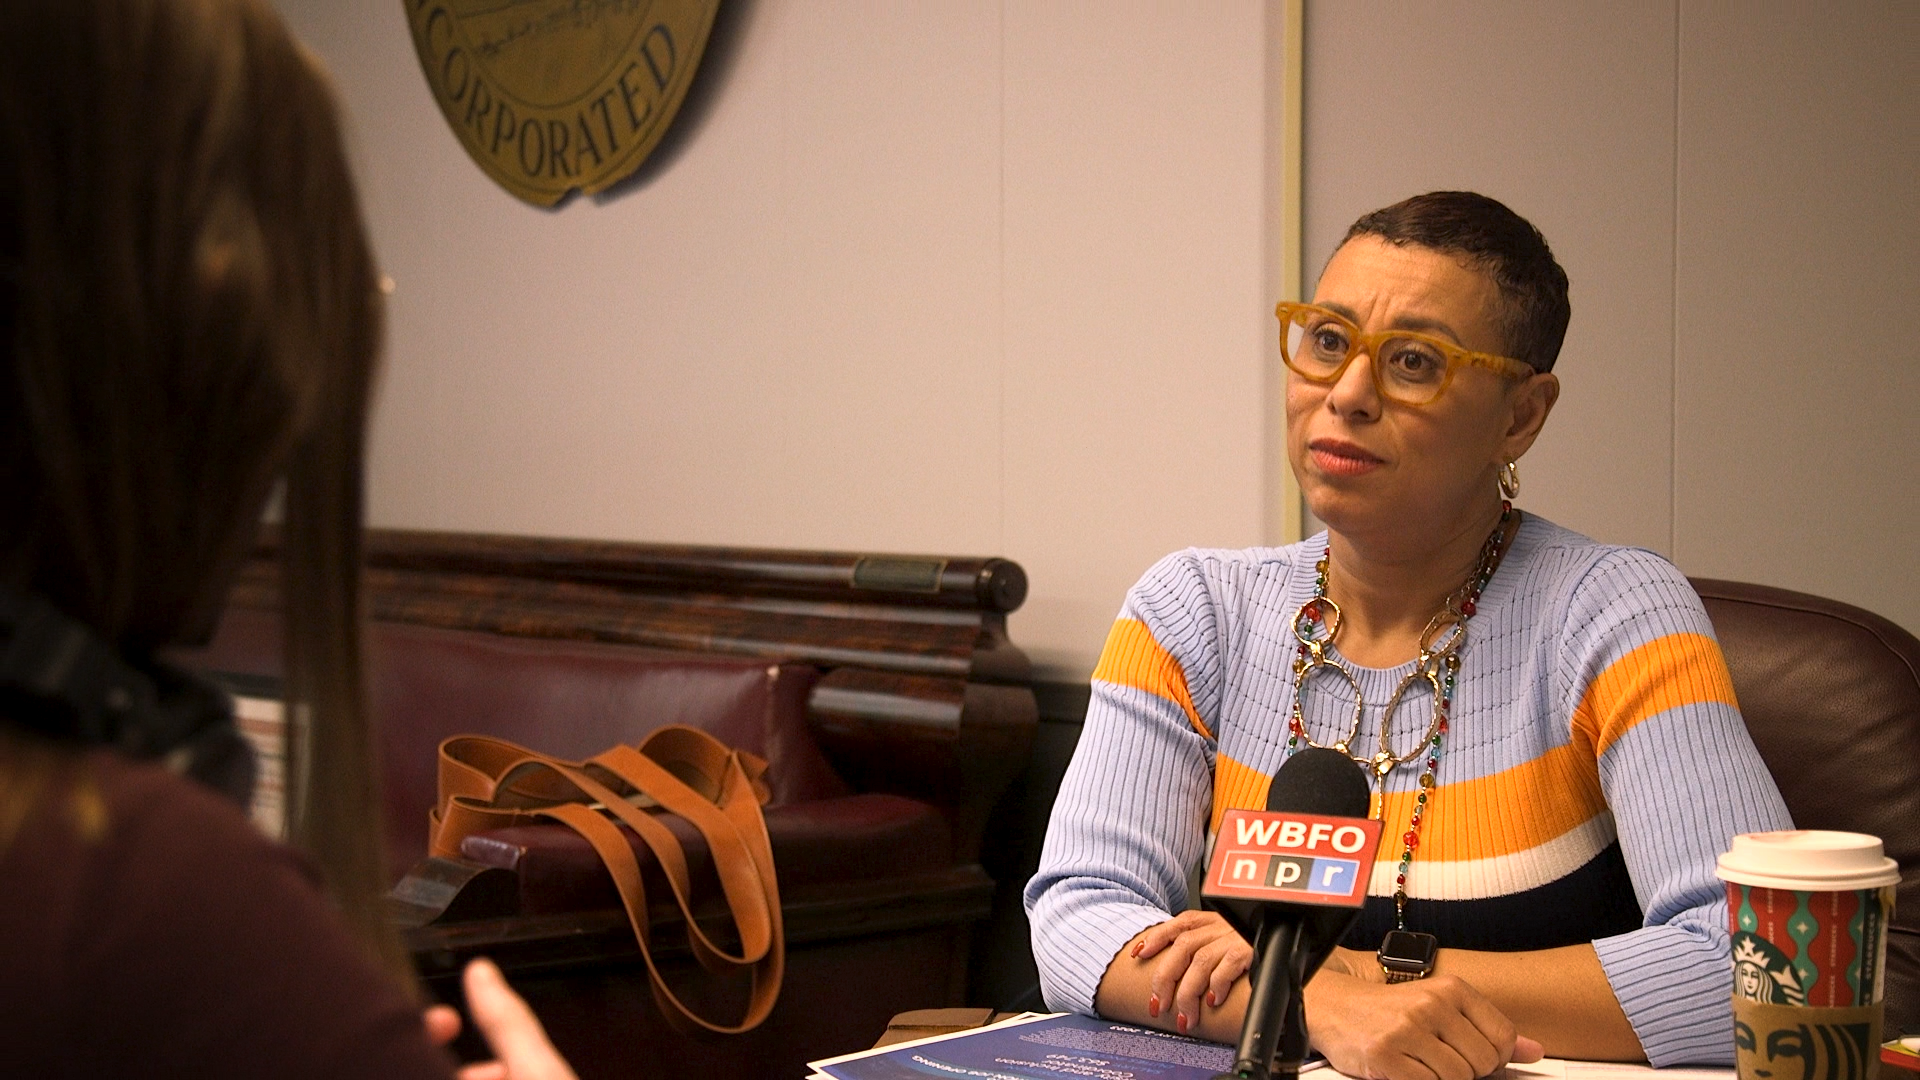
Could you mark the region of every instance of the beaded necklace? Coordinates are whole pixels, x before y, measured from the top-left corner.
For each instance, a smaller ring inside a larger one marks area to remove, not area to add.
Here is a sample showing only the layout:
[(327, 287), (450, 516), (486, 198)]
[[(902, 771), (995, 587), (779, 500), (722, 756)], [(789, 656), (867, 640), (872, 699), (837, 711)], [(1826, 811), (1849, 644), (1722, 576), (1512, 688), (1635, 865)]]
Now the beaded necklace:
[[(1357, 675), (1330, 651), (1342, 626), (1339, 606), (1326, 596), (1330, 562), (1326, 553), (1317, 561), (1314, 594), (1297, 612), (1292, 624), (1299, 646), (1293, 669), (1297, 680), (1289, 720), (1288, 756), (1303, 745), (1318, 747), (1305, 728), (1302, 705), (1308, 679), (1318, 671), (1343, 678), (1352, 691), (1355, 706), (1346, 734), (1329, 746), (1368, 769), (1376, 789), (1372, 816), (1378, 820), (1384, 813), (1385, 779), (1395, 768), (1425, 756), (1408, 830), (1403, 834), (1394, 892), (1396, 927), (1405, 930), (1406, 878), (1420, 835), (1449, 725), (1449, 715), (1469, 619), (1476, 613), (1478, 599), (1500, 563), (1517, 530), (1520, 514), (1505, 500), (1499, 522), (1484, 543), (1475, 569), (1423, 629), (1414, 667), (1395, 688), (1382, 715), (1377, 753), (1365, 758), (1351, 749), (1363, 719), (1364, 705)], [(1404, 753), (1395, 753), (1390, 740), (1391, 719), (1403, 697), (1423, 679), (1434, 693), (1433, 713), (1426, 732)]]

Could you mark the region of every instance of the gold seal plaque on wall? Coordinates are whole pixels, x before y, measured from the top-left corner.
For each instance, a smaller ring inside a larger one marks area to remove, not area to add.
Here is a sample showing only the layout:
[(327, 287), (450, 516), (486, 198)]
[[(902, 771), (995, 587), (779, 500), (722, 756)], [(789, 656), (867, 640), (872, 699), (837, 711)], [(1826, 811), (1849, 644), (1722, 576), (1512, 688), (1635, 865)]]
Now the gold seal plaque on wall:
[(504, 188), (529, 203), (552, 207), (575, 189), (595, 194), (631, 174), (657, 145), (681, 105), (712, 28), (719, 0), (403, 0), (423, 72), (444, 115), (473, 159)]

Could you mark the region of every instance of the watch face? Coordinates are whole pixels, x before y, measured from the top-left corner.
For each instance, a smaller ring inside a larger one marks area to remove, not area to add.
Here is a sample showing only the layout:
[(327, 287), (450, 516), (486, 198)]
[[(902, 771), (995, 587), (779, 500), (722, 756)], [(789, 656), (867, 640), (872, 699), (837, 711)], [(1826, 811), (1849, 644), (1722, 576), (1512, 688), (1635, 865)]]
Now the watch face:
[(1378, 950), (1378, 961), (1384, 965), (1403, 969), (1424, 971), (1430, 968), (1437, 957), (1438, 943), (1434, 935), (1411, 931), (1395, 930), (1387, 933)]

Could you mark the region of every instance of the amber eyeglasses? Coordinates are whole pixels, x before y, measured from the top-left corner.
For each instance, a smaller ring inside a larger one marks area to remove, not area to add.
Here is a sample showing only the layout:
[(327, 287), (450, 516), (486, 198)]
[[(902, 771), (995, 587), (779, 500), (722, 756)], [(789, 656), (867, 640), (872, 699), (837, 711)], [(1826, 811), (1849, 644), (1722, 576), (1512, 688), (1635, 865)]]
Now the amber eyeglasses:
[(1288, 368), (1313, 383), (1332, 384), (1340, 378), (1355, 356), (1365, 353), (1372, 358), (1370, 370), (1376, 391), (1384, 398), (1407, 405), (1426, 405), (1442, 396), (1460, 366), (1478, 366), (1509, 379), (1530, 377), (1536, 369), (1521, 361), (1488, 353), (1474, 352), (1434, 336), (1410, 330), (1391, 329), (1366, 333), (1337, 312), (1308, 303), (1281, 302), (1275, 308), (1280, 324), (1281, 355)]

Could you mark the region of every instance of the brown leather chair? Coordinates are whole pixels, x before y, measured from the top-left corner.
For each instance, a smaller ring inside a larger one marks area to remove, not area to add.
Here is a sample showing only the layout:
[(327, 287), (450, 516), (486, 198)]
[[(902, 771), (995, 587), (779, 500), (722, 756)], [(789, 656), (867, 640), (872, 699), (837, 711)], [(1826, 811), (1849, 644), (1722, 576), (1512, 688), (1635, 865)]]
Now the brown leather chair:
[(1879, 615), (1837, 601), (1771, 587), (1711, 579), (1694, 579), (1725, 653), (1742, 713), (1798, 827), (1863, 832), (1879, 836), (1903, 872), (1888, 942), (1886, 978), (1888, 1032), (1920, 1029), (1920, 716), (1920, 639)]

